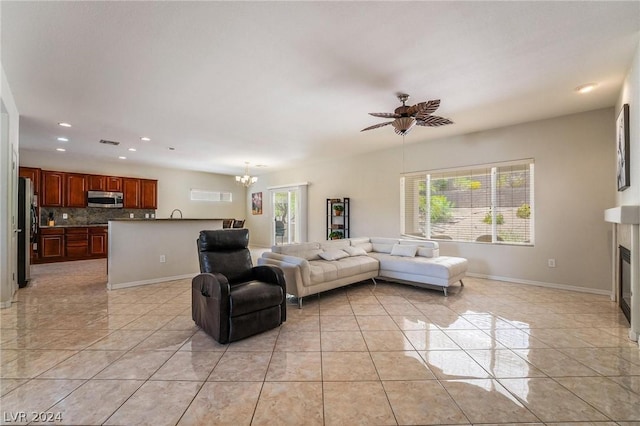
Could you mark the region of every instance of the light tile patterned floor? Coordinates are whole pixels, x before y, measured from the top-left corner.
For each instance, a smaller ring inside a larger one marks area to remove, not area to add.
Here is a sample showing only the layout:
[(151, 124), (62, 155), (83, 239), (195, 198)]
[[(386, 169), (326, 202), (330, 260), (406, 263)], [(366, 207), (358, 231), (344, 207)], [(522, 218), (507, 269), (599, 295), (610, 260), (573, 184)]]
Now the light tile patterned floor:
[(435, 424), (490, 424), (583, 422), (590, 424), (640, 423), (640, 350), (626, 338), (628, 323), (608, 297), (468, 278), (463, 289), (455, 288), (446, 299), (441, 292), (382, 282), (365, 282), (306, 299), (302, 310), (291, 304), (287, 321), (281, 328), (229, 345), (220, 345), (195, 327), (191, 319), (190, 280), (184, 280), (106, 292), (106, 261), (95, 260), (33, 266), (33, 284), (19, 291), (11, 308), (0, 311), (1, 405), (3, 424), (21, 424), (16, 419), (22, 411), (30, 421), (33, 412), (59, 414), (58, 424), (161, 425), (266, 424), (270, 425)]

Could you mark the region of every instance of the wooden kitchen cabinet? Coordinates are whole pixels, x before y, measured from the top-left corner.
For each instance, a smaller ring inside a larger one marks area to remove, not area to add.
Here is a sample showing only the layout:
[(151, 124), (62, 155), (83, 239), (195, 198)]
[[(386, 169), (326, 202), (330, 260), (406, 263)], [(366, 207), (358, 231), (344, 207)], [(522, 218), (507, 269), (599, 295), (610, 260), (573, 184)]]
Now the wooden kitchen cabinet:
[(40, 193), (39, 189), (40, 185), (41, 173), (41, 169), (37, 168), (23, 167), (19, 167), (19, 177), (27, 178), (31, 180), (33, 188), (33, 192), (36, 194)]
[(123, 178), (123, 202), (124, 208), (140, 208), (141, 202), (141, 188), (140, 179), (134, 178)]
[(87, 175), (71, 173), (65, 173), (65, 207), (87, 207), (87, 192), (88, 188), (87, 181)]
[(106, 257), (108, 252), (108, 236), (107, 227), (89, 227), (89, 254), (93, 257)]
[(65, 256), (64, 249), (64, 228), (40, 228), (40, 235), (39, 250), (40, 258), (44, 261), (62, 260)]
[(106, 179), (106, 191), (113, 192), (121, 192), (123, 191), (122, 186), (123, 188), (123, 178), (119, 177), (107, 176)]
[(106, 176), (96, 175), (87, 175), (87, 190), (94, 191), (105, 191), (106, 185)]
[(141, 194), (141, 198), (140, 207), (144, 209), (157, 209), (157, 180), (141, 179), (140, 182)]
[(65, 240), (65, 247), (66, 257), (71, 258), (84, 258), (89, 256), (89, 235), (87, 227), (64, 228)]
[(62, 172), (41, 170), (40, 199), (41, 205), (45, 207), (64, 207), (65, 181), (65, 173)]

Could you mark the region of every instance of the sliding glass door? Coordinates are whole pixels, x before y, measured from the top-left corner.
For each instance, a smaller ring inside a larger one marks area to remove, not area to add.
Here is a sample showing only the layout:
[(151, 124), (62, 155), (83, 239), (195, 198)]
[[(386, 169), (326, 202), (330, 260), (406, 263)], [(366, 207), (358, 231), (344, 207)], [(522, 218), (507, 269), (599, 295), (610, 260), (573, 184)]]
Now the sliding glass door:
[(306, 241), (306, 185), (302, 186), (295, 186), (271, 189), (272, 215), (272, 244), (276, 245), (296, 243)]

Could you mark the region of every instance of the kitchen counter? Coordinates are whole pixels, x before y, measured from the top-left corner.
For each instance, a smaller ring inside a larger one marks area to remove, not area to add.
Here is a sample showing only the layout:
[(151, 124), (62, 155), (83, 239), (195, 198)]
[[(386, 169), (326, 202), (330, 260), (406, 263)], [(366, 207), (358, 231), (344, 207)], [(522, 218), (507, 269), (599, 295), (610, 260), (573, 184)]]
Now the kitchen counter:
[(109, 225), (106, 223), (102, 224), (81, 224), (65, 225), (44, 226), (40, 226), (38, 227), (44, 229), (51, 228), (63, 228), (84, 227), (106, 227)]
[(109, 221), (108, 242), (108, 277), (107, 288), (111, 290), (121, 288), (189, 278), (199, 273), (199, 265), (196, 242), (201, 230), (222, 229), (223, 219), (188, 219), (118, 219)]

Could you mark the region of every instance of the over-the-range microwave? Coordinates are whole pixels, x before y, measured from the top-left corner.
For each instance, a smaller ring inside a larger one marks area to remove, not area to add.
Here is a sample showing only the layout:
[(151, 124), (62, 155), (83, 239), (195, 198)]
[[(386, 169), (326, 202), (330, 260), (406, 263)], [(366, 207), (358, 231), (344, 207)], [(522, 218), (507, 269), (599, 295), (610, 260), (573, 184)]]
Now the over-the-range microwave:
[(88, 195), (87, 204), (88, 207), (111, 208), (123, 208), (123, 193), (121, 192), (90, 191), (88, 191)]

